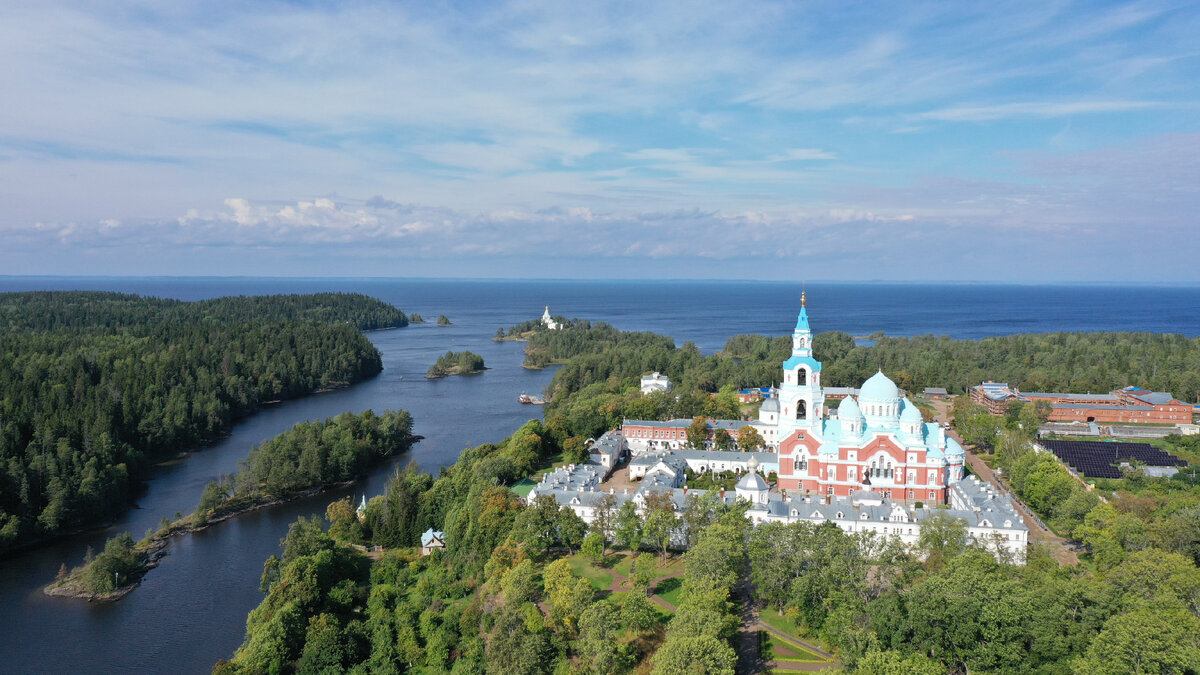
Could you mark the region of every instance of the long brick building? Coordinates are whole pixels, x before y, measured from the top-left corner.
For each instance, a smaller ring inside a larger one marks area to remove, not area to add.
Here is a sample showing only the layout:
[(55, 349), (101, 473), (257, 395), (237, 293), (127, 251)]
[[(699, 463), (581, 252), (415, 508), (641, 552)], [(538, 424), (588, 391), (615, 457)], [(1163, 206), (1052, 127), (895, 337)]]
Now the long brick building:
[(1170, 392), (1156, 392), (1135, 387), (1129, 387), (1104, 394), (1088, 394), (1045, 392), (1023, 392), (1004, 383), (988, 381), (972, 388), (971, 397), (973, 401), (985, 407), (993, 414), (1003, 414), (1009, 402), (1015, 399), (1024, 402), (1048, 401), (1052, 407), (1049, 422), (1094, 422), (1104, 424), (1191, 424), (1193, 415), (1192, 406), (1178, 400)]

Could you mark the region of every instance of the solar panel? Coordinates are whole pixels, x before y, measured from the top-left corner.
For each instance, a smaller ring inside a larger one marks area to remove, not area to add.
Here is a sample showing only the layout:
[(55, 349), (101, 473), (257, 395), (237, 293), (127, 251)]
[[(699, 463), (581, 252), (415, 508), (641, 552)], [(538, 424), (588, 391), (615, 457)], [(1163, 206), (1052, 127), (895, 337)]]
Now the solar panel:
[(1094, 441), (1051, 441), (1043, 441), (1043, 445), (1071, 467), (1087, 476), (1097, 478), (1120, 478), (1122, 474), (1115, 466), (1119, 461), (1136, 461), (1149, 466), (1187, 466), (1187, 462), (1171, 455), (1152, 445), (1145, 443), (1118, 443)]

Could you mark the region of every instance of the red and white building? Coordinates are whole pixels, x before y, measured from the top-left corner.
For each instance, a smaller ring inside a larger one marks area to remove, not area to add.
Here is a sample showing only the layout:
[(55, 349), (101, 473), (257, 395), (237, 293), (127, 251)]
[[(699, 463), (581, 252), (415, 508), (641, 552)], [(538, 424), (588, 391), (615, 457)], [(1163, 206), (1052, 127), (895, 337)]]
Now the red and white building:
[(811, 496), (848, 496), (854, 491), (869, 490), (896, 502), (947, 503), (949, 486), (963, 478), (964, 449), (937, 424), (924, 422), (917, 407), (901, 395), (896, 384), (880, 371), (862, 384), (857, 398), (848, 395), (841, 401), (836, 419), (823, 418), (824, 394), (819, 384), (821, 364), (811, 356), (812, 336), (803, 306), (793, 337), (793, 355), (783, 364), (784, 378), (780, 396), (778, 488)]
[[(782, 364), (783, 376), (777, 395), (763, 401), (757, 421), (708, 420), (709, 441), (723, 428), (735, 441), (744, 427), (753, 425), (769, 450), (778, 450), (778, 488), (799, 496), (847, 496), (856, 491), (867, 490), (897, 502), (947, 503), (949, 486), (963, 478), (964, 449), (937, 424), (924, 422), (916, 406), (902, 397), (896, 384), (880, 371), (841, 400), (836, 419), (825, 418), (825, 392), (821, 384), (821, 363), (813, 357), (811, 333), (804, 300), (794, 332), (792, 355)], [(689, 418), (665, 421), (625, 420), (621, 433), (634, 457), (648, 451), (680, 450), (686, 446)]]

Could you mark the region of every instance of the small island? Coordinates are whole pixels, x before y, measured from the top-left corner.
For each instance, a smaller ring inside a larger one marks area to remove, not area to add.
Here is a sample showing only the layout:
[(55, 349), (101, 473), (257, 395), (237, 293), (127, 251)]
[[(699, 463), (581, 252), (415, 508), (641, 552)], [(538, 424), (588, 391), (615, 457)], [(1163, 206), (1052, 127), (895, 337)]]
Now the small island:
[(411, 324), (422, 324), (427, 323), (419, 313), (411, 313), (408, 317), (408, 322)]
[(476, 374), (486, 370), (483, 357), (470, 351), (458, 352), (450, 351), (438, 358), (437, 362), (428, 369), (426, 379), (438, 379), (453, 375), (467, 375)]
[(107, 540), (104, 550), (96, 556), (90, 547), (85, 557), (84, 564), (69, 571), (64, 562), (54, 582), (43, 589), (46, 595), (79, 598), (93, 601), (110, 602), (120, 599), (137, 587), (145, 573), (158, 565), (159, 560), (164, 556), (167, 539), (151, 533), (143, 540), (136, 543), (128, 532), (124, 532)]
[(436, 326), (450, 326), (455, 325), (444, 315), (439, 315), (436, 322)]

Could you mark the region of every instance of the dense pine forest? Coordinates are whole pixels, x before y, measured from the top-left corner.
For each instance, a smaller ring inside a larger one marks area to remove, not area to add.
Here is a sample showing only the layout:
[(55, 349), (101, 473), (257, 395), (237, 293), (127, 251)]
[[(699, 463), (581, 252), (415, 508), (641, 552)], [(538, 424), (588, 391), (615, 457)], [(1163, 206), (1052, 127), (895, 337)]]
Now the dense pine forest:
[(28, 540), (102, 522), (127, 508), (131, 491), (158, 458), (191, 449), (226, 432), (233, 421), (266, 403), (352, 383), (377, 374), (382, 368), (379, 353), (359, 331), (407, 325), (406, 316), (394, 307), (360, 294), (334, 294), (234, 297), (188, 302), (101, 292), (37, 292), (0, 295), (0, 550)]

